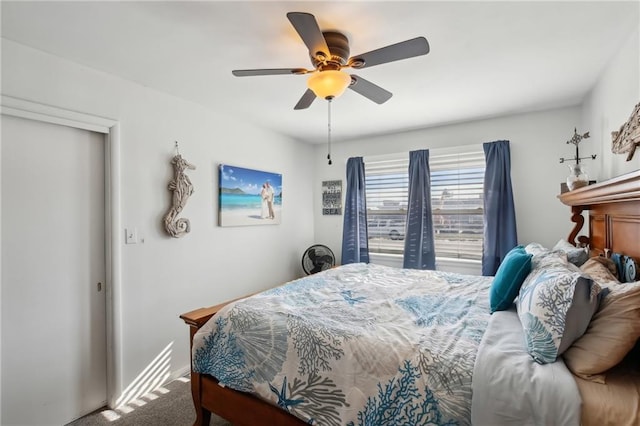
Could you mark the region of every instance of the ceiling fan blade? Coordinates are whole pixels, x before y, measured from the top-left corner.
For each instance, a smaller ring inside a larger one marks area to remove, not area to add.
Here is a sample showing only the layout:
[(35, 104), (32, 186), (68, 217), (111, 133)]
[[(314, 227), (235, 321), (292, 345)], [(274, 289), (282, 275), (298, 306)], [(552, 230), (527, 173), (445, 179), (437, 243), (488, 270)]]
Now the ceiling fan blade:
[(422, 55), (429, 53), (430, 47), (425, 37), (419, 37), (411, 39), (351, 57), (348, 62), (351, 67), (358, 69), (369, 67), (381, 64), (409, 58)]
[(312, 104), (316, 97), (315, 93), (310, 89), (307, 89), (306, 91), (296, 105), (295, 104), (294, 110), (306, 109), (307, 108)]
[(312, 14), (300, 12), (288, 12), (287, 16), (293, 26), (309, 50), (311, 56), (316, 57), (318, 52), (321, 52), (324, 56), (324, 58), (330, 58), (330, 52), (325, 39), (321, 31), (315, 18)]
[(351, 75), (352, 83), (349, 87), (352, 90), (379, 104), (381, 104), (389, 100), (393, 95), (392, 93), (368, 81), (361, 77), (355, 75)]
[(250, 76), (273, 75), (278, 75), (293, 74), (297, 75), (301, 74), (305, 74), (310, 71), (303, 68), (284, 68), (280, 69), (259, 69), (237, 70), (233, 70), (232, 73), (235, 76), (241, 77)]

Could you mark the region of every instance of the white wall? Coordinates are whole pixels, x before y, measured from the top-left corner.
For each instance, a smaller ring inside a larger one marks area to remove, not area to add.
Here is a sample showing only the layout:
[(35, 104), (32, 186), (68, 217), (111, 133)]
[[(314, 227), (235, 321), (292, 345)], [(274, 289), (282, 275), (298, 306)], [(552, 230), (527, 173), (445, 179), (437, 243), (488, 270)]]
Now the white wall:
[[(117, 120), (120, 124), (121, 152), (121, 215), (123, 227), (136, 227), (144, 243), (122, 246), (122, 382), (125, 389), (163, 349), (173, 342), (171, 368), (175, 372), (189, 366), (188, 330), (178, 317), (181, 313), (270, 287), (301, 275), (300, 259), (304, 249), (313, 243), (312, 208), (313, 164), (311, 147), (194, 104), (3, 39), (2, 44), (2, 94), (67, 109)], [(216, 193), (217, 165), (221, 162), (283, 174), (284, 192), (282, 221), (281, 225), (226, 228), (216, 226), (217, 202)], [(181, 216), (190, 219), (192, 232), (181, 239), (170, 238), (163, 232), (162, 219), (171, 204), (167, 185), (173, 174), (169, 161), (174, 156), (174, 140), (179, 141), (181, 154), (198, 168), (187, 173), (196, 188)], [(28, 227), (28, 223), (16, 223), (15, 227)]]
[(591, 139), (584, 140), (580, 147), (599, 147), (597, 164), (599, 168), (594, 171), (594, 175), (599, 180), (603, 180), (636, 170), (640, 169), (640, 151), (636, 151), (632, 161), (626, 162), (627, 154), (615, 154), (611, 152), (611, 132), (619, 129), (621, 125), (627, 121), (634, 107), (640, 100), (640, 25), (629, 36), (621, 45), (619, 50), (613, 57), (601, 74), (597, 82), (583, 104), (583, 130), (591, 132)]
[(564, 182), (569, 173), (567, 166), (559, 163), (559, 157), (570, 157), (574, 153), (564, 142), (572, 136), (574, 127), (580, 125), (580, 107), (561, 109), (496, 118), (431, 128), (398, 134), (373, 137), (334, 145), (332, 151), (333, 165), (328, 165), (325, 159), (327, 146), (316, 146), (316, 175), (314, 181), (315, 236), (317, 242), (326, 244), (334, 250), (338, 259), (341, 259), (342, 216), (321, 216), (321, 180), (343, 179), (343, 188), (346, 187), (345, 167), (348, 157), (388, 154), (420, 149), (468, 145), (505, 139), (510, 141), (512, 166), (511, 173), (516, 211), (518, 237), (520, 244), (535, 241), (551, 247), (561, 238), (566, 238), (572, 228), (569, 207), (563, 205), (556, 197), (560, 192), (560, 183)]

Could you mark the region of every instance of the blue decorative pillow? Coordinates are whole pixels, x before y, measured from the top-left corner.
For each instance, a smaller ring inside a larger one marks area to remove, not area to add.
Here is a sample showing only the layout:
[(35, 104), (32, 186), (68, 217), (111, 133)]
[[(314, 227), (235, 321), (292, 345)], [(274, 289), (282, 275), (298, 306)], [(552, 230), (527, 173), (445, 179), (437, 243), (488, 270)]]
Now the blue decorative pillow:
[(491, 313), (498, 311), (509, 309), (518, 295), (521, 286), (531, 269), (531, 261), (532, 255), (527, 253), (523, 246), (517, 246), (507, 253), (496, 273), (490, 289), (490, 305)]
[(536, 362), (543, 364), (555, 362), (558, 356), (568, 349), (573, 342), (583, 335), (599, 305), (601, 287), (573, 265), (569, 264), (563, 256), (548, 255), (538, 263), (527, 277), (521, 287), (516, 305), (518, 314), (524, 330), (527, 351)]

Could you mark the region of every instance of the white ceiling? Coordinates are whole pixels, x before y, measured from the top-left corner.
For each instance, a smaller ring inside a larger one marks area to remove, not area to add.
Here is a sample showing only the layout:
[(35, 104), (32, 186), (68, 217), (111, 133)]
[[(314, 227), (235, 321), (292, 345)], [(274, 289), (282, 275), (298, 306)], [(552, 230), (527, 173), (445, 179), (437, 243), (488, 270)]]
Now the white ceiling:
[(640, 18), (638, 1), (616, 2), (526, 2), (512, 1), (490, 2), (283, 2), (265, 1), (243, 2), (97, 2), (15, 2), (1, 1), (2, 37), (218, 110), (224, 111), (310, 144), (327, 141), (327, 101), (317, 99), (308, 110), (292, 110), (306, 89), (306, 76), (288, 75), (234, 78), (231, 69), (311, 67), (306, 48), (286, 17), (289, 10), (314, 13), (322, 30), (337, 29), (349, 36), (352, 56), (417, 36), (426, 36), (432, 50), (428, 55), (359, 70), (357, 74), (393, 93), (392, 99), (380, 106), (350, 90), (332, 103), (333, 141), (342, 140), (521, 112), (580, 104), (603, 68), (638, 23)]

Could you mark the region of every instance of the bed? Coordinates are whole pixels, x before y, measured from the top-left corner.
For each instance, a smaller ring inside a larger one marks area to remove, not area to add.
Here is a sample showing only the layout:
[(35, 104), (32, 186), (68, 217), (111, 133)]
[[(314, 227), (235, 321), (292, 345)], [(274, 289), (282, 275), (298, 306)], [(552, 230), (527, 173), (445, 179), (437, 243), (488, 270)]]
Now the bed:
[[(429, 271), (396, 270), (374, 265), (355, 264), (336, 268), (251, 297), (185, 313), (180, 317), (189, 325), (192, 356), (191, 390), (197, 416), (195, 425), (208, 425), (212, 411), (236, 425), (369, 424), (393, 424), (393, 418), (406, 420), (404, 424), (469, 424), (472, 417), (472, 396), (476, 391), (472, 382), (478, 349), (483, 341), (492, 338), (485, 333), (491, 323), (513, 322), (514, 311), (489, 316), (487, 293), (492, 279)], [(589, 245), (592, 257), (614, 251), (640, 260), (640, 171), (560, 195), (560, 200), (571, 208), (575, 226), (567, 239), (572, 243)], [(571, 375), (560, 360), (544, 371), (572, 379), (562, 383), (570, 392), (557, 392), (562, 401), (547, 395), (549, 406), (557, 404), (556, 420), (571, 406), (574, 413), (560, 423), (571, 424), (577, 406), (583, 418), (590, 415), (602, 388), (589, 392), (594, 384)], [(589, 237), (578, 236), (584, 223), (581, 213), (589, 211)], [(313, 306), (331, 313), (332, 322), (315, 316)], [(279, 324), (295, 331), (297, 337), (289, 338), (275, 328)], [(280, 314), (271, 317), (259, 316), (270, 305)], [(494, 324), (493, 338), (500, 339), (509, 333), (494, 332), (507, 325)], [(400, 293), (390, 293), (397, 283), (403, 284)], [(364, 312), (364, 319), (351, 315), (356, 311)], [(614, 390), (616, 381), (612, 377), (607, 386)], [(251, 384), (252, 376), (258, 376), (258, 384)], [(417, 352), (407, 352), (410, 347), (419, 348)], [(500, 351), (492, 356), (504, 356), (505, 351)], [(389, 329), (390, 324), (397, 324), (396, 330)], [(269, 356), (259, 354), (266, 349)], [(244, 356), (238, 357), (238, 347)]]

